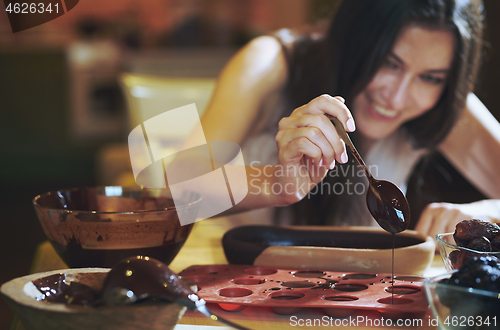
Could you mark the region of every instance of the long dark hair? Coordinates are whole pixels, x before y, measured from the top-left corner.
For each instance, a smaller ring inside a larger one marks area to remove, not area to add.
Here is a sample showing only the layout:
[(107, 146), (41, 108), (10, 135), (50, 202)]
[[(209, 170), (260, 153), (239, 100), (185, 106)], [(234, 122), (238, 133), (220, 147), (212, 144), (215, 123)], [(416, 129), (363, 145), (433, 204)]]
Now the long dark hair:
[[(435, 149), (451, 129), (464, 108), (467, 96), (473, 89), (479, 65), (483, 25), (482, 0), (344, 0), (326, 34), (321, 38), (315, 38), (309, 35), (298, 36), (292, 49), (288, 54), (289, 81), (286, 90), (286, 98), (289, 103), (286, 116), (295, 108), (307, 103), (314, 98), (324, 93), (343, 96), (348, 106), (372, 79), (391, 50), (399, 34), (407, 25), (414, 24), (431, 29), (448, 30), (455, 36), (455, 54), (446, 86), (440, 98), (434, 107), (419, 117), (405, 123), (401, 128), (406, 134), (415, 148)], [(317, 194), (308, 197), (292, 206), (295, 224), (335, 224), (348, 202), (346, 196), (340, 195), (333, 199)], [(325, 180), (330, 182), (346, 180), (346, 178), (332, 178), (327, 176)]]
[(445, 137), (464, 108), (467, 94), (472, 91), (479, 65), (482, 35), (482, 0), (345, 0), (341, 5), (325, 36), (320, 39), (314, 39), (306, 35), (298, 40), (289, 58), (289, 81), (287, 92), (292, 108), (305, 104), (314, 98), (324, 93), (343, 96), (349, 104), (369, 83), (391, 50), (398, 35), (403, 28), (413, 23), (431, 29), (443, 29), (451, 31), (455, 37), (456, 50), (446, 88), (434, 108), (419, 117), (404, 124), (402, 128), (406, 131), (414, 147), (431, 149), (436, 147)]

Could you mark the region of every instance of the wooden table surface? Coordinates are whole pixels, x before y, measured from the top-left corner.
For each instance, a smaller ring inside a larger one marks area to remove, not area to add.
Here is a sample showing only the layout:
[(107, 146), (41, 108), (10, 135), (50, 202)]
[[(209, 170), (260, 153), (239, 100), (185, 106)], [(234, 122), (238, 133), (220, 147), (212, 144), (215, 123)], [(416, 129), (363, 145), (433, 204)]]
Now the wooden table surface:
[[(278, 315), (270, 309), (261, 307), (249, 307), (239, 312), (227, 312), (216, 306), (210, 306), (212, 311), (228, 319), (251, 329), (261, 330), (300, 329), (321, 329), (339, 326), (342, 319), (332, 319), (318, 309), (302, 310), (293, 315)], [(174, 271), (179, 272), (192, 265), (227, 264), (221, 243), (222, 235), (234, 225), (226, 218), (219, 218), (200, 221), (196, 223), (187, 241), (169, 267)], [(417, 326), (383, 326), (383, 320), (377, 312), (358, 312), (350, 317), (350, 324), (345, 320), (343, 325), (358, 329), (382, 329), (386, 328), (395, 329), (438, 329), (432, 325), (433, 318), (430, 311), (420, 320), (409, 320)], [(33, 262), (31, 272), (33, 273), (68, 268), (56, 253), (49, 242), (43, 242), (37, 249)], [(209, 330), (230, 329), (196, 312), (187, 311), (174, 330), (200, 329)], [(433, 263), (425, 275), (430, 276), (445, 272), (444, 266), (439, 255), (435, 256)], [(21, 323), (15, 321), (11, 330), (25, 330)], [(362, 317), (373, 323), (355, 323), (351, 320), (361, 320)]]

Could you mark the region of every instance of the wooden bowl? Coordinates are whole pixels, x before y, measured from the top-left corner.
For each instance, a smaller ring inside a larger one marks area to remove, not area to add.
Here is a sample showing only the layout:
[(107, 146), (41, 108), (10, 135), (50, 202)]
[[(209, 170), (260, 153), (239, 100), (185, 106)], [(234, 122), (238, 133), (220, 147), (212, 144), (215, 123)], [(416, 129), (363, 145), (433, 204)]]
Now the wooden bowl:
[(109, 269), (101, 268), (82, 268), (80, 269), (67, 269), (34, 274), (14, 279), (2, 285), (0, 290), (7, 302), (18, 316), (26, 330), (46, 330), (50, 329), (65, 330), (128, 330), (137, 329), (166, 330), (173, 329), (186, 310), (184, 306), (174, 303), (152, 303), (123, 306), (112, 306), (94, 307), (72, 306), (59, 303), (49, 303), (45, 301), (38, 301), (27, 292), (25, 286), (34, 280), (55, 274), (64, 273), (67, 277), (72, 276), (77, 281), (99, 289), (102, 285), (105, 276)]
[[(277, 268), (288, 268), (317, 269), (348, 272), (392, 273), (392, 234), (381, 229), (368, 227), (307, 227), (245, 226), (241, 226), (228, 231), (223, 238), (223, 246), (228, 262), (235, 264), (252, 264), (256, 266), (269, 266)], [(431, 263), (435, 253), (435, 243), (432, 238), (411, 230), (407, 230), (396, 235), (396, 240), (394, 274), (401, 274), (422, 276)]]

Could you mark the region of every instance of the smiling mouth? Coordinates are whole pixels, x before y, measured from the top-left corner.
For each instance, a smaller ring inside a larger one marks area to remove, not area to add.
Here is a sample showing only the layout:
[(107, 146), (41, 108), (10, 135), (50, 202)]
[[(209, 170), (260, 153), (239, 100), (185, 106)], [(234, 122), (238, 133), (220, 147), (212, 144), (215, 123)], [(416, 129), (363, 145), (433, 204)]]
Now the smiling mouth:
[(398, 112), (399, 111), (389, 110), (384, 108), (380, 106), (373, 103), (371, 104), (376, 113), (384, 117), (390, 118), (394, 118), (397, 116)]

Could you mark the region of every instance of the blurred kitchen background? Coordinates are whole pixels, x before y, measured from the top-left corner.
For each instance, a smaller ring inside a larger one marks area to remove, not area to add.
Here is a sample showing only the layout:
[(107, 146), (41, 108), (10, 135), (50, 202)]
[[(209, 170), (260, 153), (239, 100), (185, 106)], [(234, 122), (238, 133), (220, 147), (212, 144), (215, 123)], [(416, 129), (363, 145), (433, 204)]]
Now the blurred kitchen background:
[[(16, 277), (28, 274), (36, 246), (45, 239), (31, 203), (32, 198), (38, 194), (55, 189), (87, 185), (131, 183), (130, 166), (126, 144), (128, 133), (139, 121), (173, 108), (190, 103), (184, 100), (196, 99), (198, 111), (202, 112), (219, 71), (234, 53), (251, 38), (285, 27), (291, 28), (320, 23), (331, 16), (339, 0), (81, 0), (73, 10), (53, 21), (25, 31), (12, 34), (6, 12), (0, 12), (0, 176), (1, 188), (0, 211), (0, 284)], [(444, 196), (451, 201), (464, 202), (478, 199), (483, 196), (461, 178), (439, 154), (429, 158), (422, 167), (422, 173), (433, 178), (427, 186), (421, 178), (412, 179), (413, 215), (417, 214), (424, 204)], [(485, 38), (484, 60), (476, 93), (496, 117), (500, 118), (500, 37), (500, 0), (484, 0), (488, 20)], [(140, 112), (140, 94), (148, 88), (167, 88), (178, 98), (147, 114)], [(0, 300), (0, 329), (8, 329), (14, 316), (4, 302)], [(142, 75), (154, 76), (153, 81), (140, 81)], [(123, 80), (122, 73), (129, 73), (128, 80)]]

